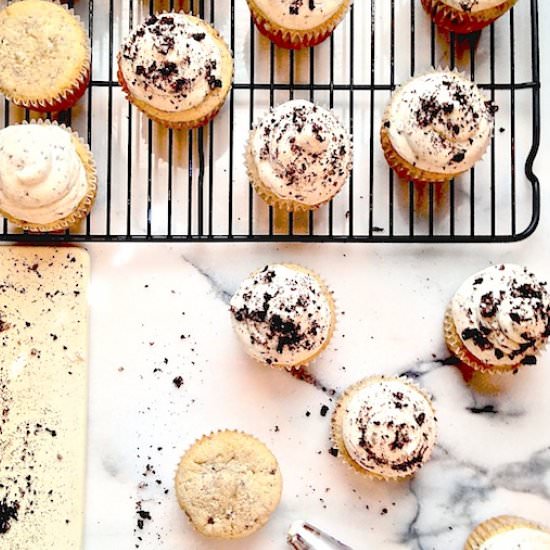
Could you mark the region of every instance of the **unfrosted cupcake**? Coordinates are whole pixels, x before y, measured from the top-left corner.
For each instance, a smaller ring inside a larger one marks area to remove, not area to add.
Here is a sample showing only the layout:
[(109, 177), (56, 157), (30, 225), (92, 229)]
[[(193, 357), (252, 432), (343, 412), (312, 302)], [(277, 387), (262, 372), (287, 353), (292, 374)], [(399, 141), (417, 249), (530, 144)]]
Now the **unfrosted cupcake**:
[(550, 529), (536, 523), (514, 516), (499, 516), (485, 521), (476, 527), (467, 540), (464, 550), (550, 550)]
[(343, 126), (331, 112), (308, 101), (302, 100), (292, 100), (272, 109), (252, 130), (249, 139), (246, 157), (249, 179), (260, 196), (269, 204), (288, 211), (302, 211), (315, 209), (328, 202), (339, 192), (347, 180), (352, 168), (352, 149), (351, 138)]
[(275, 367), (292, 368), (307, 364), (317, 357), (327, 346), (335, 329), (336, 319), (333, 299), (330, 292), (322, 280), (314, 273), (300, 266), (288, 264), (272, 264), (253, 274), (243, 282), (231, 300), (230, 307), (234, 327), (248, 354), (258, 361)]
[(421, 0), (425, 9), (431, 16), (437, 26), (449, 31), (463, 34), (478, 31), (492, 23), (513, 7), (517, 0)]
[(70, 108), (84, 93), (88, 85), (90, 77), (90, 52), (88, 36), (80, 20), (64, 5), (46, 0), (22, 0), (10, 4), (0, 11), (0, 92), (17, 105), (41, 112), (60, 111)]
[(292, 49), (298, 49), (317, 45), (330, 36), (335, 28), (343, 18), (351, 5), (351, 0), (247, 0), (254, 21), (259, 31), (279, 46)]
[(381, 129), (381, 143), (387, 163), (404, 179), (421, 182), (438, 182), (450, 180), (468, 170), (482, 158), (492, 138), (495, 108), (474, 83), (453, 71), (435, 71), (410, 80), (395, 92), (384, 114)]
[(88, 215), (96, 195), (97, 181), (95, 164), (88, 146), (69, 128), (54, 123), (39, 121), (35, 123), (9, 126), (0, 131), (0, 214), (25, 230), (42, 232), (64, 230), (76, 224)]
[(374, 376), (365, 379), (347, 389), (337, 404), (332, 420), (332, 436), (335, 445), (343, 459), (357, 471), (377, 479), (392, 480), (410, 477), (416, 473), (430, 457), (436, 441), (437, 427), (434, 411), (430, 398), (407, 378), (389, 378)]
[(504, 372), (516, 369), (523, 365), (531, 365), (537, 362), (536, 355), (546, 344), (550, 335), (550, 295), (545, 282), (541, 282), (534, 274), (525, 267), (512, 264), (503, 264), (492, 266), (468, 278), (458, 290), (451, 301), (446, 313), (444, 326), (446, 342), (451, 352), (465, 364), (475, 369), (490, 372)]
[(282, 487), (282, 477), (277, 460), (268, 448), (254, 437), (240, 432), (226, 430), (205, 436), (198, 441), (185, 453), (178, 466), (175, 481), (177, 499), (181, 507), (197, 531), (206, 536), (227, 539), (243, 538), (252, 534), (265, 525), (280, 502)]
[(118, 57), (118, 79), (130, 102), (152, 119), (167, 127), (178, 129), (201, 127), (208, 123), (222, 107), (231, 88), (233, 73), (233, 61), (231, 52), (221, 36), (211, 25), (192, 15), (171, 12), (148, 17), (141, 26), (134, 30), (123, 45)]

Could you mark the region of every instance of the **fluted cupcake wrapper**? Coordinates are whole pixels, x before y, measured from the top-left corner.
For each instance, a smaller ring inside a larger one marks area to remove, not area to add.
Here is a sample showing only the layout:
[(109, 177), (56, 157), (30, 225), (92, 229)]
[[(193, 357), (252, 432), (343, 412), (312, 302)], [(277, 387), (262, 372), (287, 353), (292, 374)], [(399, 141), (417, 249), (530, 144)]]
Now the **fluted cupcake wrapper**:
[[(18, 106), (42, 113), (57, 112), (69, 109), (83, 96), (88, 87), (91, 76), (91, 49), (89, 43), (89, 39), (85, 43), (87, 54), (87, 62), (79, 69), (79, 73), (72, 82), (63, 89), (53, 95), (47, 95), (39, 99), (32, 100), (8, 93), (4, 90), (0, 90), (12, 103)], [(85, 36), (88, 36), (87, 32), (82, 21), (79, 16), (75, 14), (74, 10), (58, 0), (50, 0), (55, 4), (60, 6), (73, 16), (81, 28)]]
[(519, 517), (507, 515), (503, 515), (486, 520), (477, 526), (468, 538), (465, 544), (464, 550), (479, 550), (494, 536), (519, 528), (527, 528), (536, 530), (550, 534), (550, 529), (538, 524)]
[[(516, 371), (521, 368), (526, 368), (521, 362), (511, 365), (489, 365), (480, 361), (465, 347), (455, 325), (450, 303), (446, 311), (444, 319), (444, 333), (446, 345), (451, 353), (467, 366), (475, 370), (488, 374), (504, 374)], [(538, 353), (547, 346), (544, 342), (534, 351)]]
[[(372, 383), (392, 381), (397, 380), (408, 385), (423, 396), (429, 404), (435, 416), (435, 411), (431, 397), (419, 386), (408, 378), (390, 376), (374, 375), (363, 379), (356, 383), (348, 387), (340, 397), (333, 412), (331, 420), (331, 436), (333, 443), (338, 451), (338, 455), (347, 466), (351, 467), (353, 471), (363, 476), (376, 481), (395, 482), (404, 481), (413, 478), (417, 472), (409, 473), (395, 472), (395, 476), (384, 476), (366, 469), (356, 462), (347, 450), (343, 435), (343, 420), (345, 413), (345, 408), (347, 403), (357, 391)], [(429, 460), (431, 452), (425, 454), (425, 461)]]
[[(314, 278), (322, 288), (324, 296), (329, 304), (331, 312), (331, 325), (325, 342), (308, 357), (304, 360), (295, 363), (291, 365), (281, 364), (274, 362), (269, 363), (251, 354), (247, 354), (259, 365), (263, 367), (267, 366), (277, 370), (286, 370), (290, 372), (303, 368), (308, 368), (318, 360), (321, 355), (328, 347), (333, 337), (337, 327), (338, 321), (338, 313), (337, 303), (332, 292), (324, 279), (315, 272), (298, 264), (286, 263), (279, 263), (279, 265), (305, 273)], [(254, 277), (259, 271), (255, 271), (248, 277)], [(231, 317), (232, 323), (235, 323), (233, 316)]]
[[(174, 476), (173, 481), (177, 500), (180, 508), (186, 516), (194, 531), (202, 536), (210, 536), (200, 531), (187, 511), (185, 505), (177, 491), (177, 479), (180, 468), (187, 454), (197, 445), (219, 434), (227, 433), (240, 434), (244, 435), (263, 445), (272, 455), (277, 463), (280, 472), (280, 466), (278, 460), (266, 444), (258, 438), (242, 430), (232, 429), (219, 429), (210, 432), (196, 439), (186, 450), (182, 455), (178, 464), (174, 472)], [(238, 539), (243, 537), (227, 535), (228, 536), (220, 537), (211, 536), (214, 539)], [(282, 494), (283, 482), (282, 473), (280, 477), (281, 483), (278, 501), (275, 508), (275, 510), (280, 502)], [(259, 529), (265, 526), (269, 518), (268, 519)]]
[[(217, 94), (217, 102), (206, 114), (197, 116), (198, 117), (182, 120), (170, 118), (181, 113), (164, 111), (151, 106), (145, 101), (135, 98), (130, 91), (121, 69), (121, 52), (117, 57), (117, 77), (122, 90), (127, 100), (150, 119), (167, 128), (175, 130), (189, 130), (206, 126), (212, 120), (216, 117), (224, 105), (231, 90), (234, 76), (234, 64), (231, 51), (229, 47), (219, 32), (211, 25), (207, 22), (197, 17), (180, 10), (178, 13), (183, 14), (197, 22), (218, 41), (222, 44), (227, 53), (226, 57), (231, 58), (231, 75), (228, 85), (211, 93), (210, 96), (215, 93)], [(180, 112), (185, 113), (199, 109), (200, 105), (191, 109)], [(158, 14), (159, 17), (173, 12), (164, 11)]]
[(461, 34), (466, 34), (478, 31), (491, 24), (514, 6), (517, 0), (505, 0), (500, 5), (487, 9), (476, 12), (469, 12), (454, 8), (441, 0), (422, 0), (423, 7), (437, 26), (445, 30)]
[(77, 224), (87, 217), (91, 209), (95, 199), (97, 191), (97, 175), (95, 162), (89, 147), (76, 132), (62, 124), (60, 125), (55, 121), (43, 120), (39, 119), (28, 122), (24, 121), (22, 124), (52, 125), (61, 128), (70, 134), (78, 155), (85, 169), (88, 186), (87, 193), (81, 200), (73, 212), (67, 216), (59, 220), (45, 224), (39, 223), (34, 223), (14, 217), (0, 209), (0, 214), (19, 227), (26, 231), (35, 232), (47, 232), (64, 231)]
[[(446, 183), (468, 172), (469, 168), (461, 172), (455, 173), (440, 173), (423, 170), (415, 166), (399, 155), (392, 144), (388, 128), (385, 125), (390, 122), (390, 109), (393, 98), (400, 90), (416, 79), (432, 74), (443, 72), (453, 73), (471, 82), (471, 79), (463, 72), (456, 69), (434, 67), (428, 70), (413, 76), (400, 85), (395, 89), (383, 115), (380, 132), (380, 141), (384, 156), (389, 166), (397, 173), (400, 178), (417, 183), (425, 184), (434, 183)], [(485, 157), (485, 152), (477, 162), (482, 161)]]
[(328, 38), (344, 17), (351, 5), (351, 0), (345, 0), (337, 12), (331, 18), (321, 25), (313, 29), (305, 30), (298, 30), (288, 29), (278, 25), (269, 19), (256, 4), (254, 0), (247, 0), (254, 22), (259, 31), (278, 46), (289, 49), (300, 49), (314, 46), (319, 44)]

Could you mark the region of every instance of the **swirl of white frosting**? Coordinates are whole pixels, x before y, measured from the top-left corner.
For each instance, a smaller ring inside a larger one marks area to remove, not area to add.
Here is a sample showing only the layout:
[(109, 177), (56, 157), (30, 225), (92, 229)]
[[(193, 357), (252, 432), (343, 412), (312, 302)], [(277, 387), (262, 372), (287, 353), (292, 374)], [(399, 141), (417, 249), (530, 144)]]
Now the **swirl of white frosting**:
[(73, 142), (71, 134), (63, 128), (54, 125), (28, 124), (10, 126), (0, 130), (0, 208), (9, 215), (20, 220), (37, 224), (48, 224), (64, 218), (72, 213), (87, 194), (88, 186), (86, 171)]
[(479, 550), (550, 550), (550, 533), (535, 529), (536, 528), (521, 527), (514, 529), (505, 531), (497, 534), (491, 537), (479, 546)]
[(342, 429), (343, 438), (346, 449), (353, 460), (368, 471), (386, 477), (399, 477), (412, 474), (422, 466), (429, 458), (435, 443), (437, 428), (433, 409), (427, 397), (404, 379), (368, 379), (354, 391), (346, 403)]
[(505, 3), (505, 0), (442, 0), (443, 3), (457, 10), (464, 12), (470, 13), (474, 13), (494, 8), (500, 6)]
[(265, 15), (269, 19), (280, 26), (292, 30), (305, 31), (313, 29), (322, 25), (333, 17), (342, 6), (343, 0), (254, 0), (254, 2)]
[(331, 333), (334, 321), (334, 315), (331, 303), (322, 284), (313, 274), (283, 264), (276, 264), (267, 266), (244, 281), (231, 300), (230, 307), (236, 331), (251, 356), (264, 363), (288, 367), (299, 364), (310, 358), (325, 345)]
[(467, 170), (482, 158), (491, 140), (494, 124), (494, 108), (487, 100), (475, 84), (456, 73), (447, 71), (431, 73), (415, 78), (397, 90), (386, 112), (384, 124), (394, 148), (401, 157), (417, 168), (434, 173), (447, 174), (458, 174)]
[(349, 135), (332, 113), (306, 100), (291, 100), (270, 111), (255, 128), (251, 141), (252, 153), (259, 176), (264, 185), (282, 199), (293, 200), (310, 206), (320, 204), (330, 199), (341, 189), (348, 177), (352, 166), (352, 147)]
[(123, 46), (120, 58), (120, 68), (130, 92), (133, 96), (160, 110), (167, 112), (175, 112), (189, 110), (202, 103), (213, 90), (222, 87), (222, 66), (220, 49), (214, 38), (194, 17), (181, 13), (167, 13), (157, 16), (149, 16), (141, 26), (134, 30)]
[(545, 283), (541, 281), (525, 267), (512, 264), (505, 264), (487, 268), (466, 280), (456, 293), (451, 304), (453, 320), (457, 331), (465, 347), (480, 361), (488, 365), (502, 366), (522, 363), (531, 364), (536, 362), (535, 354), (545, 343), (550, 335), (550, 296)]

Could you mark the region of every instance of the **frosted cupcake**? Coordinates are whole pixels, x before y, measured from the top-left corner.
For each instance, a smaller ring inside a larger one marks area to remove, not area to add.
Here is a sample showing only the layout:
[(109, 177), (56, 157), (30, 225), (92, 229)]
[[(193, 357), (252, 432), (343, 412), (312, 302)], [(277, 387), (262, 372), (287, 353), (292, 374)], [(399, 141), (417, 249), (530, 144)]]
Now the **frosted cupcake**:
[(249, 179), (261, 198), (269, 204), (288, 211), (302, 211), (315, 209), (328, 202), (339, 192), (347, 180), (352, 168), (352, 149), (351, 138), (343, 126), (332, 113), (308, 101), (302, 100), (294, 100), (285, 103), (271, 110), (252, 130), (249, 139), (246, 157)]
[(118, 57), (118, 79), (130, 102), (152, 119), (167, 127), (178, 129), (201, 127), (208, 123), (222, 107), (231, 88), (233, 73), (233, 61), (230, 50), (218, 32), (206, 22), (194, 16), (182, 13), (165, 13), (149, 16), (141, 26), (134, 30), (122, 47)]
[(541, 281), (525, 267), (512, 264), (504, 264), (490, 267), (468, 278), (455, 294), (447, 310), (444, 326), (446, 342), (451, 352), (465, 364), (475, 369), (490, 372), (503, 372), (513, 370), (525, 365), (537, 364), (536, 355), (546, 344), (550, 335), (550, 296), (546, 283)]
[(482, 158), (492, 138), (495, 108), (474, 83), (455, 72), (443, 71), (429, 73), (411, 80), (395, 92), (384, 114), (381, 129), (381, 142), (386, 160), (401, 178), (419, 182), (437, 182), (448, 181), (465, 172)]
[(330, 36), (335, 28), (343, 18), (351, 5), (351, 0), (257, 0), (247, 0), (254, 21), (259, 31), (272, 41), (279, 46), (292, 49), (297, 49), (314, 46), (320, 43)]
[(277, 460), (268, 448), (254, 437), (240, 432), (227, 430), (205, 436), (198, 441), (185, 453), (178, 467), (175, 481), (176, 493), (179, 504), (197, 531), (206, 536), (224, 539), (234, 539), (249, 536), (265, 525), (280, 502), (282, 487), (282, 477)]
[(0, 11), (0, 92), (17, 105), (41, 112), (60, 111), (70, 108), (84, 93), (88, 85), (90, 77), (90, 52), (88, 36), (80, 20), (68, 9), (63, 5), (45, 0), (22, 0), (10, 4)]
[(425, 9), (430, 15), (437, 26), (441, 28), (449, 31), (463, 34), (478, 31), (492, 23), (512, 8), (518, 0), (421, 0)]
[(550, 550), (550, 529), (519, 517), (511, 516), (499, 516), (488, 520), (478, 525), (469, 537), (463, 549), (465, 550)]
[(67, 229), (82, 220), (89, 213), (95, 197), (97, 185), (95, 165), (90, 150), (71, 129), (53, 123), (41, 122), (9, 126), (0, 131), (0, 214), (25, 230), (47, 232)]
[(428, 461), (435, 445), (437, 429), (435, 414), (429, 397), (415, 385), (405, 378), (389, 378), (374, 376), (365, 379), (347, 389), (337, 404), (332, 420), (332, 437), (340, 456), (357, 471), (377, 479), (394, 480), (412, 476)]
[(230, 307), (234, 327), (248, 354), (258, 361), (272, 366), (290, 369), (310, 363), (327, 347), (333, 333), (336, 322), (334, 303), (330, 292), (322, 280), (314, 273), (302, 267), (288, 264), (272, 264), (253, 274), (243, 282), (231, 300)]

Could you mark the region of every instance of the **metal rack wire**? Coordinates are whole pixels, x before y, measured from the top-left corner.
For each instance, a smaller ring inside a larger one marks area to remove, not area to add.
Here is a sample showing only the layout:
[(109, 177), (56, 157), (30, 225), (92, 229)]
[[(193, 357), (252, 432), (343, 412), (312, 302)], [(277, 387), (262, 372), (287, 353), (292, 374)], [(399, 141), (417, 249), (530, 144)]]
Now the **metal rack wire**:
[[(48, 241), (105, 241), (164, 242), (168, 241), (435, 242), (502, 242), (522, 240), (536, 229), (540, 214), (539, 183), (532, 167), (540, 142), (540, 92), (537, 0), (524, 0), (482, 34), (465, 37), (442, 34), (429, 20), (417, 0), (358, 0), (330, 39), (314, 49), (290, 53), (274, 46), (258, 33), (249, 17), (245, 0), (131, 1), (90, 0), (76, 3), (75, 9), (88, 26), (93, 48), (92, 83), (84, 99), (71, 111), (59, 114), (59, 118), (88, 139), (98, 163), (100, 189), (92, 214), (82, 226), (61, 234), (40, 235), (23, 233), (4, 220), (0, 240), (29, 242)], [(158, 127), (126, 102), (116, 80), (116, 56), (121, 39), (149, 13), (172, 9), (191, 11), (212, 22), (222, 32), (236, 56), (236, 79), (230, 96), (221, 114), (204, 129), (180, 133)], [(494, 140), (487, 157), (466, 175), (444, 185), (421, 186), (398, 180), (385, 163), (378, 142), (378, 130), (383, 109), (396, 85), (434, 66), (448, 66), (462, 71), (475, 80), (499, 106)], [(306, 98), (334, 109), (355, 136), (355, 170), (345, 190), (327, 207), (308, 214), (295, 215), (277, 212), (260, 201), (249, 186), (243, 166), (243, 151), (249, 127), (268, 107), (294, 97)], [(0, 109), (4, 125), (36, 116), (5, 103)]]

